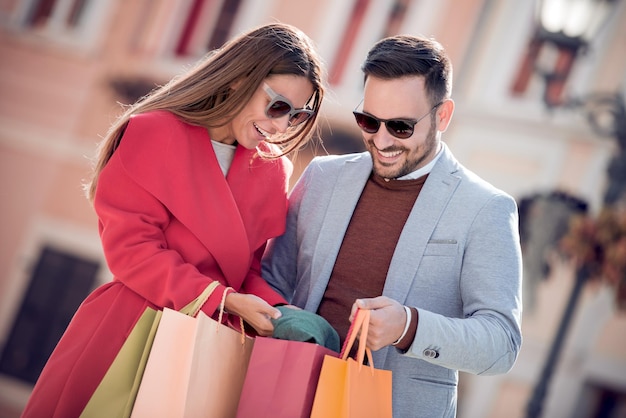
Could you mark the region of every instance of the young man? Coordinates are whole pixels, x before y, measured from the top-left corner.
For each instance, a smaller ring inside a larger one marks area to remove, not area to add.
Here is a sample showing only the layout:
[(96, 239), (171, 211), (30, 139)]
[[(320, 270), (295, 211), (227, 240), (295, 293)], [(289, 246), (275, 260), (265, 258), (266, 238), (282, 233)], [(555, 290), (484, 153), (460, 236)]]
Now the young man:
[(451, 99), (452, 65), (440, 44), (430, 39), (410, 36), (397, 36), (381, 40), (370, 51), (363, 66), (365, 83), (363, 100), (353, 114), (362, 131), (367, 153), (319, 157), (311, 162), (291, 193), (286, 233), (272, 243), (264, 261), (263, 277), (292, 304), (320, 314), (334, 326), (343, 341), (357, 307), (372, 309), (368, 340), (376, 367), (392, 370), (394, 417), (455, 417), (456, 411), (458, 371), (488, 375), (505, 373), (513, 366), (521, 345), (521, 252), (519, 243), (517, 206), (513, 198), (483, 180), (459, 164), (441, 138), (451, 120), (455, 104)]

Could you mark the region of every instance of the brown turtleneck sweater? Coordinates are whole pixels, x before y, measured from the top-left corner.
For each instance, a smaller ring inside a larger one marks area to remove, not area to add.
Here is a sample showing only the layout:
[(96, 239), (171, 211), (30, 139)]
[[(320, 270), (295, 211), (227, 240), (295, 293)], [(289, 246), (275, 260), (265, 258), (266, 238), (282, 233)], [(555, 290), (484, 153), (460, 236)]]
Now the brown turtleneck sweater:
[[(414, 180), (386, 180), (379, 176), (372, 174), (365, 186), (347, 229), (325, 292), (317, 313), (326, 319), (337, 331), (343, 344), (350, 326), (349, 317), (352, 306), (356, 299), (377, 297), (382, 294), (388, 270), (396, 245), (409, 214), (426, 180), (427, 175)], [(412, 308), (412, 322), (406, 335), (396, 346), (404, 350), (408, 349), (415, 335), (417, 324), (417, 310)]]

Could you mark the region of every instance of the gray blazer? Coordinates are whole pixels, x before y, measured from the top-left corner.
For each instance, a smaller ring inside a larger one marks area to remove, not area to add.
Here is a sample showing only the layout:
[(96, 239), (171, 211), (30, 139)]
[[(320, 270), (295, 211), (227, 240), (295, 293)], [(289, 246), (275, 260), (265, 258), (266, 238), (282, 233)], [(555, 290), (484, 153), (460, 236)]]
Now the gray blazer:
[[(521, 279), (522, 275), (517, 206), (512, 197), (490, 185), (462, 166), (443, 143), (443, 153), (429, 175), (401, 234), (387, 276), (382, 294), (419, 310), (419, 321), (416, 336), (408, 352), (404, 353), (390, 346), (374, 352), (374, 366), (392, 371), (394, 417), (452, 417), (456, 415), (458, 371), (487, 375), (505, 373), (513, 366), (521, 346)], [(351, 216), (372, 169), (371, 156), (366, 153), (318, 157), (309, 164), (290, 195), (286, 232), (271, 242), (263, 262), (263, 277), (291, 303), (313, 312), (317, 311)]]

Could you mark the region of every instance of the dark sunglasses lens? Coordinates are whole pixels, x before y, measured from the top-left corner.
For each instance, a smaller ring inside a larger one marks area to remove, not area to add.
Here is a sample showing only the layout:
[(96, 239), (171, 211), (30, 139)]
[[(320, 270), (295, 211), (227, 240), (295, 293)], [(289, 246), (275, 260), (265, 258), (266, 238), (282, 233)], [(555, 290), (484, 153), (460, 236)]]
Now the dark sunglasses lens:
[(310, 118), (312, 116), (311, 113), (303, 111), (296, 111), (291, 117), (289, 122), (291, 126), (295, 126), (300, 124), (304, 122)]
[(267, 115), (271, 118), (279, 118), (284, 116), (288, 114), (292, 109), (290, 104), (285, 102), (281, 100), (277, 100), (272, 102), (267, 109)]
[(379, 130), (380, 124), (377, 120), (372, 117), (365, 114), (359, 113), (355, 113), (355, 118), (358, 126), (364, 131), (368, 133), (375, 133)]
[(411, 137), (413, 133), (413, 126), (404, 121), (398, 120), (387, 121), (386, 124), (387, 128), (390, 132), (394, 136), (401, 139), (405, 139)]

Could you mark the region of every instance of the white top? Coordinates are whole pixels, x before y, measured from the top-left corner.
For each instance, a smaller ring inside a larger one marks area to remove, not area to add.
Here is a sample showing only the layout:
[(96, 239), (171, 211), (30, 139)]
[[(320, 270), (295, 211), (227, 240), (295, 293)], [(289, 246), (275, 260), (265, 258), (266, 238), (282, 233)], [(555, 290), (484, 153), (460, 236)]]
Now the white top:
[(236, 148), (236, 145), (226, 144), (217, 141), (211, 140), (217, 159), (224, 176), (226, 176), (233, 160)]

